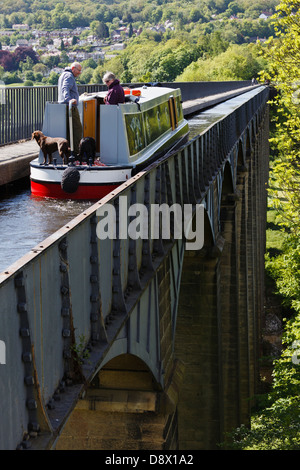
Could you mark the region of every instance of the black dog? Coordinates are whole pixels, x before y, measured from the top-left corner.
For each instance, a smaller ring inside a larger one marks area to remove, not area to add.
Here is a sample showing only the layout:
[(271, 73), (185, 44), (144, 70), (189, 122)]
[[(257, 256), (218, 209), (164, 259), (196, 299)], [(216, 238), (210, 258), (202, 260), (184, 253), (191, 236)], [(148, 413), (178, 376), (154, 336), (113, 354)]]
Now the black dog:
[(90, 163), (91, 158), (93, 163), (94, 162), (96, 154), (96, 145), (95, 140), (91, 137), (86, 137), (82, 139), (81, 140), (79, 144), (79, 160), (81, 165), (83, 161), (87, 161), (85, 162)]

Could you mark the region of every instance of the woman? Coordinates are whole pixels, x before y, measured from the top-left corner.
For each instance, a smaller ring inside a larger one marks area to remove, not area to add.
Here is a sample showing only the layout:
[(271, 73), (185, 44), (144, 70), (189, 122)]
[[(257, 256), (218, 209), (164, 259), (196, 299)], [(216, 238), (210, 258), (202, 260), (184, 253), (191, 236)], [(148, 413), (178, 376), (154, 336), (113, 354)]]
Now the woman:
[(119, 103), (123, 103), (125, 102), (125, 98), (124, 91), (118, 79), (117, 80), (115, 76), (112, 72), (108, 72), (104, 75), (103, 80), (103, 82), (108, 86), (108, 90), (109, 90), (105, 98), (104, 99), (105, 104), (110, 105), (114, 105)]

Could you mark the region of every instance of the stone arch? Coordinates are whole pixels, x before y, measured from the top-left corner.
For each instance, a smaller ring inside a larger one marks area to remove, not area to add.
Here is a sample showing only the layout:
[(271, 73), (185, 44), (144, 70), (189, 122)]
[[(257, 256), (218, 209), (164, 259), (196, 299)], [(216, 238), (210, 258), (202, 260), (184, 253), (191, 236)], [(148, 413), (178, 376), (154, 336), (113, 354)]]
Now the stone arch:
[[(196, 449), (194, 450), (216, 449), (216, 438), (220, 437), (221, 428), (219, 406), (220, 399), (219, 394), (220, 381), (219, 366), (219, 280), (218, 270), (219, 260), (219, 245), (218, 230), (214, 230), (213, 220), (206, 209), (204, 219), (204, 246), (202, 250), (185, 252), (181, 280), (176, 329), (174, 340), (174, 347), (175, 357), (184, 364), (184, 379), (181, 387), (177, 409), (178, 419), (178, 446), (180, 450)], [(220, 188), (216, 179), (214, 185), (214, 209), (216, 215)]]
[(111, 359), (100, 369), (72, 412), (60, 435), (55, 447), (56, 450), (146, 450), (177, 450), (178, 439), (177, 434), (177, 403), (182, 373), (181, 366), (174, 366), (172, 381), (166, 389), (162, 390), (148, 367), (141, 359), (134, 355), (125, 353)]
[(252, 148), (252, 136), (253, 130), (251, 129), (252, 125), (252, 123), (249, 124), (246, 129), (245, 142), (246, 157), (248, 158), (250, 156)]
[(222, 191), (222, 197), (227, 195), (230, 194), (234, 193), (234, 183), (233, 179), (231, 166), (228, 160), (225, 164), (223, 171), (223, 177), (221, 193)]
[(237, 167), (241, 167), (245, 166), (245, 158), (244, 154), (243, 143), (242, 139), (239, 139), (238, 146)]
[(123, 353), (111, 359), (103, 365), (91, 382), (91, 388), (108, 389), (106, 388), (115, 389), (138, 390), (161, 390), (161, 385), (156, 380), (152, 372), (144, 361), (135, 355), (127, 353)]

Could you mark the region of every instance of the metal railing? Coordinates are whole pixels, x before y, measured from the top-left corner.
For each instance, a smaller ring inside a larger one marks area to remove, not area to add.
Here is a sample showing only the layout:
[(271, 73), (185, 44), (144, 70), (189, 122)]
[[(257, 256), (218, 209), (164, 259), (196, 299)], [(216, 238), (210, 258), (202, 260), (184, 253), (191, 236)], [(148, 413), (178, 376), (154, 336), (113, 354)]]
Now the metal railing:
[[(37, 86), (35, 87), (9, 87), (1, 88), (0, 107), (0, 145), (4, 145), (22, 140), (29, 139), (32, 133), (35, 129), (41, 129), (43, 124), (44, 112), (46, 101), (57, 101), (57, 86)], [(79, 93), (87, 92), (100, 91), (107, 88), (103, 85), (79, 85)]]
[[(57, 101), (58, 91), (56, 84), (55, 86), (15, 87), (0, 87), (0, 146), (5, 145), (23, 140), (30, 139), (33, 131), (42, 128), (45, 105), (47, 101)], [(226, 82), (182, 82), (163, 83), (162, 85), (181, 89), (183, 102), (184, 101), (226, 92), (251, 85), (251, 81), (228, 81)], [(86, 92), (94, 92), (107, 90), (106, 85), (100, 84), (95, 84), (91, 85), (78, 85), (79, 94)], [(142, 84), (129, 84), (132, 86)]]

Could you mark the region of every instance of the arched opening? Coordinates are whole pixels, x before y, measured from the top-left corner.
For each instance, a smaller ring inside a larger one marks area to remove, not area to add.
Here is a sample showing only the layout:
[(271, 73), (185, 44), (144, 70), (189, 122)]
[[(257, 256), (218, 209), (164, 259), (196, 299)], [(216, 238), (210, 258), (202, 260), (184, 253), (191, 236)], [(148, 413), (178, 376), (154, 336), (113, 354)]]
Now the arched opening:
[(241, 167), (245, 165), (245, 162), (243, 148), (243, 143), (241, 139), (240, 138), (238, 145), (238, 149), (237, 166), (240, 167)]
[(177, 431), (177, 409), (173, 399), (179, 387), (176, 381), (170, 388), (169, 394), (162, 390), (146, 364), (136, 356), (125, 353), (110, 359), (97, 373), (72, 412), (56, 443), (56, 450), (113, 450), (155, 450), (176, 449), (178, 440)]
[(96, 375), (90, 385), (90, 389), (116, 389), (157, 391), (162, 389), (161, 387), (157, 382), (146, 364), (139, 358), (131, 354), (122, 354), (107, 362)]
[(231, 168), (229, 162), (226, 162), (224, 169), (223, 175), (222, 190), (222, 197), (226, 196), (226, 195), (234, 193), (233, 179), (232, 176)]

